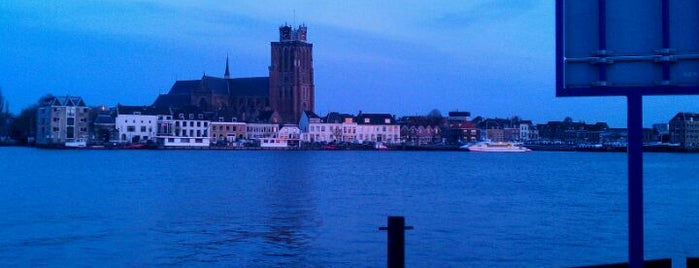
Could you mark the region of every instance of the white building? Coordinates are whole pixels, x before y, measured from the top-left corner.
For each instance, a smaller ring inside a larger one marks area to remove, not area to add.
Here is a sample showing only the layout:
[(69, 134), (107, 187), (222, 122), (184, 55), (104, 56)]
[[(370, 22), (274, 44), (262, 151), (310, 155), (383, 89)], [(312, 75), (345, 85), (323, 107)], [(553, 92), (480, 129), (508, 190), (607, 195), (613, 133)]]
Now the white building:
[(117, 116), (115, 120), (115, 127), (118, 132), (118, 143), (145, 143), (150, 140), (154, 141), (158, 130), (158, 118), (155, 111), (152, 107), (142, 106), (133, 106), (117, 105)]
[(260, 146), (264, 148), (277, 148), (296, 147), (300, 146), (300, 141), (301, 131), (298, 126), (290, 125), (285, 125), (279, 130), (277, 134), (270, 137), (259, 138)]
[(357, 125), (354, 121), (354, 117), (348, 114), (330, 113), (324, 118), (321, 118), (311, 112), (307, 112), (301, 117), (299, 129), (300, 128), (302, 132), (301, 137), (302, 141), (312, 143), (316, 142), (320, 143), (341, 142), (352, 142), (356, 140), (356, 129)]
[(173, 115), (171, 121), (167, 121), (167, 117), (161, 118), (161, 129), (167, 128), (170, 132), (161, 133), (158, 137), (158, 143), (163, 146), (168, 147), (206, 147), (210, 146), (211, 139), (209, 135), (209, 129), (210, 121), (203, 112), (192, 110), (185, 110), (173, 111)]
[(356, 118), (356, 140), (361, 143), (368, 142), (393, 144), (394, 143), (400, 143), (400, 126), (395, 121), (392, 115), (388, 114), (366, 114), (360, 113)]

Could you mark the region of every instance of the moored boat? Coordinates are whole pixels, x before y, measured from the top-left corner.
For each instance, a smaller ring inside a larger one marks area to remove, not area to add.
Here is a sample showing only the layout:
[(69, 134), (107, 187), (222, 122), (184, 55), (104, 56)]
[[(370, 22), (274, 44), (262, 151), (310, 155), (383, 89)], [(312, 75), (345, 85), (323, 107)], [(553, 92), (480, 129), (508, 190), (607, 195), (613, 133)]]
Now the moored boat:
[(530, 152), (531, 150), (523, 146), (517, 144), (506, 142), (498, 142), (494, 143), (488, 142), (482, 142), (480, 143), (466, 145), (459, 147), (462, 149), (466, 149), (472, 152), (490, 152), (513, 153), (517, 153)]
[(87, 145), (87, 143), (86, 139), (78, 138), (76, 139), (72, 139), (65, 142), (64, 145), (67, 148), (85, 148)]

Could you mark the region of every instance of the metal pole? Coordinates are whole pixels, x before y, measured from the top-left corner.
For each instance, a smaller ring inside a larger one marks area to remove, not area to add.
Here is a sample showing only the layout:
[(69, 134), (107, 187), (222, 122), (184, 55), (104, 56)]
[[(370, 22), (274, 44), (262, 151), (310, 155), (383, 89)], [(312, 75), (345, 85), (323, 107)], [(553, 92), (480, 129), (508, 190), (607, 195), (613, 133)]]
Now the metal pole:
[(629, 245), (629, 263), (631, 268), (642, 268), (644, 260), (644, 242), (643, 209), (643, 157), (642, 144), (643, 140), (642, 117), (642, 94), (629, 94), (627, 97), (627, 117), (628, 139), (628, 217), (629, 235), (628, 239)]

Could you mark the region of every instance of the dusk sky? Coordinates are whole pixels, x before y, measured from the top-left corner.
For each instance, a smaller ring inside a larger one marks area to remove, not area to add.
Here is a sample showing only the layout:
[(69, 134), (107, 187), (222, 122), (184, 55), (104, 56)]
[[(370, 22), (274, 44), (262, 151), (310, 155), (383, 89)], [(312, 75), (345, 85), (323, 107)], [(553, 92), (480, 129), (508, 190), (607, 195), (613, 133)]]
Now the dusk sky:
[[(230, 58), (232, 77), (268, 76), (270, 61), (270, 41), (278, 41), (278, 27), (287, 24), (296, 26), (302, 23), (308, 25), (308, 39), (314, 46), (316, 113), (322, 115), (332, 111), (355, 113), (359, 111), (405, 115), (424, 115), (436, 107), (444, 114), (452, 110), (469, 111), (475, 116), (510, 117), (515, 115), (541, 123), (570, 116), (576, 121), (606, 121), (613, 127), (626, 127), (626, 100), (620, 97), (588, 98), (555, 98), (554, 23), (554, 0), (490, 0), (444, 1), (437, 4), (426, 1), (318, 1), (176, 1), (154, 0), (132, 1), (82, 1), (4, 0), (0, 4), (0, 86), (14, 114), (46, 94), (82, 96), (88, 105), (151, 105), (159, 93), (166, 93), (176, 80), (200, 79), (203, 74), (223, 77), (226, 55)], [(667, 121), (679, 111), (699, 112), (699, 98), (692, 96), (644, 98), (644, 125)]]

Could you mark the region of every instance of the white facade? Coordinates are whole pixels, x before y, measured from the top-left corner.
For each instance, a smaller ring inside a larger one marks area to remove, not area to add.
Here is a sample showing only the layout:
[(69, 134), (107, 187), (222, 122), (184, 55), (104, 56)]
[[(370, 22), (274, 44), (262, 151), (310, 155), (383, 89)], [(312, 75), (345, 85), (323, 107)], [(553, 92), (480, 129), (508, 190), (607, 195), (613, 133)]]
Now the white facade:
[(166, 147), (210, 147), (210, 137), (179, 137), (171, 136), (169, 137), (159, 137), (159, 143)]
[(308, 126), (308, 131), (306, 135), (304, 135), (304, 141), (309, 142), (318, 142), (322, 143), (333, 142), (337, 142), (342, 141), (342, 124), (338, 123), (322, 123), (310, 123)]
[(142, 143), (150, 140), (154, 140), (158, 131), (157, 116), (153, 115), (142, 115), (137, 112), (133, 114), (118, 114), (115, 121), (115, 126), (118, 132), (118, 141), (121, 143)]
[(301, 131), (298, 127), (294, 126), (284, 126), (279, 130), (277, 134), (270, 137), (263, 138), (259, 138), (260, 146), (264, 148), (281, 148), (299, 146), (300, 144)]
[(400, 135), (400, 126), (398, 125), (390, 114), (361, 114), (357, 116), (356, 123), (357, 124), (356, 131), (356, 140), (360, 143), (368, 142), (392, 144), (401, 142)]
[(400, 143), (400, 126), (395, 124), (390, 124), (386, 125), (357, 125), (357, 141), (361, 143), (366, 142), (372, 142), (395, 143)]

